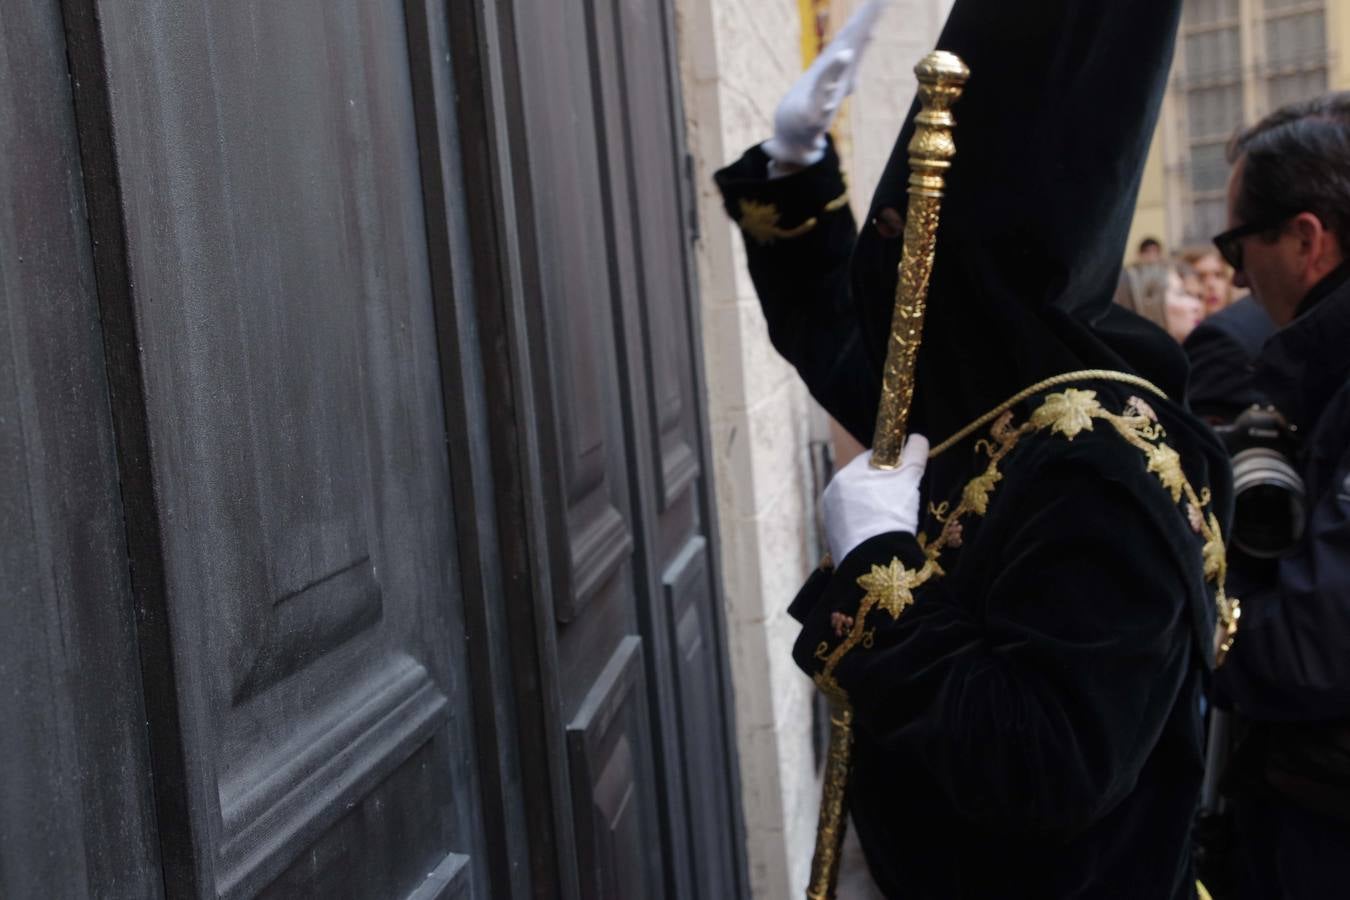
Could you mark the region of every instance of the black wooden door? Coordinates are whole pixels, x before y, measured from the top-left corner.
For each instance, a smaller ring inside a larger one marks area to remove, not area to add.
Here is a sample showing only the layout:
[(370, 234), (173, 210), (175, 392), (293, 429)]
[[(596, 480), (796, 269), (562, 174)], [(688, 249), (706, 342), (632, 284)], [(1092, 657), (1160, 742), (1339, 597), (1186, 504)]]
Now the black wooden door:
[(428, 114), (432, 27), (444, 14), (416, 4), (331, 0), (124, 3), (71, 1), (66, 13), (106, 340), (143, 669), (164, 885), (173, 897), (488, 897), (467, 665), (460, 545), (446, 434), (469, 426), (446, 420), (441, 356), (454, 346), (438, 343), (438, 265), (445, 224), (428, 222), (422, 163), (437, 156), (418, 140), (437, 143), (454, 123)]
[(19, 0), (0, 7), (0, 896), (9, 900), (32, 898), (158, 898), (161, 888), (137, 652), (93, 266), (61, 9), (49, 0)]
[(589, 4), (601, 108), (601, 157), (605, 180), (606, 214), (626, 425), (629, 472), (638, 520), (639, 621), (651, 649), (651, 672), (672, 880), (680, 897), (718, 898), (735, 894), (740, 877), (738, 811), (727, 707), (727, 676), (712, 545), (699, 369), (696, 305), (690, 248), (694, 198), (685, 191), (688, 173), (671, 51), (669, 4), (638, 0), (591, 0)]
[(0, 763), (0, 895), (236, 898), (735, 897), (746, 893), (699, 371), (686, 182), (669, 4), (637, 0), (477, 2), (16, 0), (0, 13), (0, 222), (0, 444), (4, 587), (0, 672), (6, 676)]
[(710, 504), (704, 411), (700, 405), (696, 302), (690, 270), (690, 204), (674, 64), (670, 3), (648, 0), (518, 1), (480, 5), (477, 23), (489, 58), (502, 72), (496, 88), (489, 78), (479, 101), (506, 114), (488, 129), (496, 147), (469, 168), (495, 179), (502, 196), (500, 218), (480, 223), (499, 273), (498, 321), (487, 328), (506, 354), (488, 388), (496, 407), (533, 426), (528, 436), (501, 429), (519, 474), (518, 525), (503, 536), (532, 586), (532, 617), (515, 626), (532, 637), (530, 654), (516, 665), (533, 673), (537, 711), (523, 727), (538, 737), (522, 748), (536, 896), (725, 898), (744, 894), (744, 866)]

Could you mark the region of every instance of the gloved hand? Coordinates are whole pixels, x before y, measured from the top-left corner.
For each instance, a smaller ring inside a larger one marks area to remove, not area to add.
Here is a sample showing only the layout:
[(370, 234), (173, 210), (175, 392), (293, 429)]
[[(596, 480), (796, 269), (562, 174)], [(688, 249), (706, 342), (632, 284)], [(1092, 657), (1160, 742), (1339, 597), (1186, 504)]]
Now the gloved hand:
[(775, 136), (760, 146), (775, 163), (806, 167), (819, 161), (824, 155), (826, 134), (843, 100), (854, 90), (858, 67), (875, 25), (889, 0), (866, 0), (788, 92), (778, 106), (775, 116)]
[(929, 448), (927, 437), (915, 434), (908, 437), (902, 451), (900, 466), (891, 470), (876, 470), (870, 466), (871, 450), (858, 456), (836, 474), (825, 489), (822, 501), (826, 535), (831, 555), (836, 566), (853, 550), (868, 539), (881, 534), (893, 532), (915, 533), (918, 526), (920, 506), (920, 483), (925, 470)]

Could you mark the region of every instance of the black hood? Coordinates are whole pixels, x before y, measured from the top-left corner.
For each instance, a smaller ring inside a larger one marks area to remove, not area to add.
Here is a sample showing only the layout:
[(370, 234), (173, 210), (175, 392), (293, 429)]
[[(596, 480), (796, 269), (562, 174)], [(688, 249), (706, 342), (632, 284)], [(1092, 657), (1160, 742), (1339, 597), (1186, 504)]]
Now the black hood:
[[(1112, 303), (1142, 174), (1171, 63), (1181, 0), (957, 0), (938, 44), (966, 61), (972, 75), (955, 109), (957, 150), (942, 211), (911, 428), (939, 441), (1017, 391), (1051, 375), (1079, 369), (1108, 368), (1141, 374), (1182, 403), (1187, 368), (1183, 352), (1162, 330)], [(871, 221), (884, 208), (905, 215), (909, 144), (917, 107), (900, 134), (859, 237), (852, 268), (855, 296), (863, 306), (867, 340), (877, 360), (883, 355), (892, 311), (901, 240), (883, 236)]]

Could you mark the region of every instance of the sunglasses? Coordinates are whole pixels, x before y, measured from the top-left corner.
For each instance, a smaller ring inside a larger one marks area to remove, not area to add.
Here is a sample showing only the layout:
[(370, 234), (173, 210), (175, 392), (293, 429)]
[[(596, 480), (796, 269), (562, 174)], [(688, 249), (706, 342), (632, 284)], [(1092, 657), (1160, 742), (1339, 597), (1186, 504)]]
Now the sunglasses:
[(1283, 215), (1278, 217), (1236, 227), (1213, 237), (1213, 243), (1223, 259), (1236, 272), (1242, 271), (1244, 260), (1242, 239), (1253, 235), (1271, 231), (1283, 225), (1292, 216)]

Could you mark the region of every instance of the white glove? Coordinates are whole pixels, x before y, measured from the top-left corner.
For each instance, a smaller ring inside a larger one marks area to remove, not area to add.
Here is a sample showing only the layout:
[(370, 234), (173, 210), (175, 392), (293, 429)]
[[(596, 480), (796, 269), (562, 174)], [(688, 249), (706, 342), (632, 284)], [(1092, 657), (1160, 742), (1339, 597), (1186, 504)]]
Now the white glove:
[(889, 0), (866, 0), (788, 92), (778, 106), (775, 115), (775, 136), (762, 144), (762, 149), (775, 163), (802, 166), (814, 164), (823, 158), (826, 145), (825, 136), (843, 100), (854, 90), (858, 68), (874, 27)]
[(872, 454), (870, 450), (858, 456), (836, 474), (825, 489), (822, 501), (826, 534), (830, 552), (836, 566), (854, 549), (873, 536), (893, 532), (916, 533), (918, 525), (920, 506), (920, 485), (927, 462), (929, 442), (923, 435), (914, 434), (908, 437), (902, 451), (900, 466), (891, 470), (874, 470), (870, 464)]

